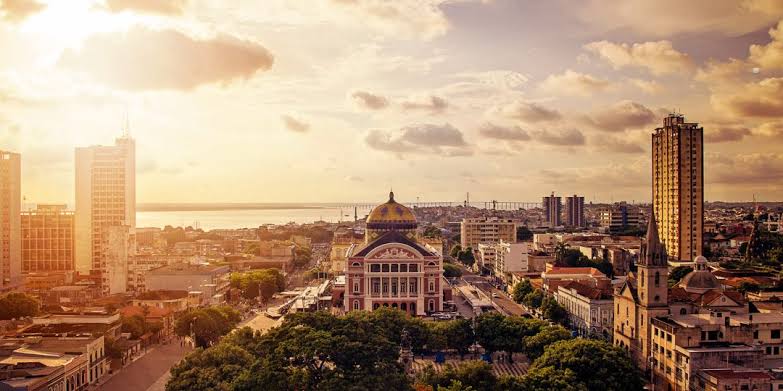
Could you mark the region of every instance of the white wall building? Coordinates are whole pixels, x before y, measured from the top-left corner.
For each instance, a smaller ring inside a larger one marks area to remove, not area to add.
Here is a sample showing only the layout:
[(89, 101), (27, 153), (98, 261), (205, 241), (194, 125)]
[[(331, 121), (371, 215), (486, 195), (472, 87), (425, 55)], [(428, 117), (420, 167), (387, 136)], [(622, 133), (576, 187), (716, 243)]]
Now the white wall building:
[(582, 336), (599, 336), (609, 341), (612, 341), (613, 319), (613, 297), (604, 291), (573, 281), (564, 285), (560, 285), (554, 295), (558, 303), (565, 308), (569, 315), (569, 323), (572, 329)]
[(77, 273), (88, 274), (92, 269), (102, 273), (106, 273), (102, 252), (106, 227), (115, 226), (127, 226), (132, 240), (135, 230), (135, 141), (126, 136), (117, 139), (114, 146), (94, 146), (77, 148), (75, 156), (76, 166), (75, 186), (76, 196), (75, 225), (75, 266)]

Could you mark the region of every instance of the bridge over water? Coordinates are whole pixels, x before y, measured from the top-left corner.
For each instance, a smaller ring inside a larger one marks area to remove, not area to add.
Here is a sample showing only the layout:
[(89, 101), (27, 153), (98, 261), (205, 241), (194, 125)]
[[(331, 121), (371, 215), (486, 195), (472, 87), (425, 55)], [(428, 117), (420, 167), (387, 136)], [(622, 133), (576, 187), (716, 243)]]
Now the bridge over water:
[[(490, 201), (473, 201), (469, 203), (463, 202), (448, 202), (437, 201), (415, 202), (400, 202), (404, 205), (415, 208), (442, 207), (449, 207), (464, 206), (468, 205), (475, 208), (493, 210), (503, 210), (507, 211), (516, 210), (527, 210), (541, 207), (541, 202), (511, 201), (504, 201), (492, 200)], [(346, 209), (356, 209), (362, 211), (371, 209), (378, 205), (377, 203), (348, 203), (338, 205), (338, 207)]]

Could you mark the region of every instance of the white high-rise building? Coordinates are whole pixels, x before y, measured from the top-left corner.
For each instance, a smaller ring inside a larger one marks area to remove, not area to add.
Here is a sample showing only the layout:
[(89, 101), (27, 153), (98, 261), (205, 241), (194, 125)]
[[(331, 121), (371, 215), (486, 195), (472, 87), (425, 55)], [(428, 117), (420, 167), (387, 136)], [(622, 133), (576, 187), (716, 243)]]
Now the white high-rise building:
[[(135, 232), (135, 141), (127, 135), (117, 139), (114, 146), (94, 146), (77, 148), (75, 156), (76, 164), (75, 259), (75, 270), (81, 274), (96, 273), (101, 275), (103, 294), (109, 294), (125, 290), (117, 288), (117, 284), (111, 282), (109, 277), (127, 274), (127, 256), (132, 254), (132, 244), (130, 254), (126, 251), (114, 251), (106, 255), (113, 259), (107, 260), (104, 254), (108, 244), (123, 243), (117, 237), (120, 232), (126, 232), (132, 237)], [(108, 227), (125, 226), (126, 229), (116, 230)], [(115, 257), (124, 254), (124, 259), (119, 260)], [(126, 271), (110, 270), (110, 268), (120, 268)]]
[(21, 186), (21, 159), (19, 154), (0, 150), (0, 292), (10, 291), (20, 286), (21, 280)]

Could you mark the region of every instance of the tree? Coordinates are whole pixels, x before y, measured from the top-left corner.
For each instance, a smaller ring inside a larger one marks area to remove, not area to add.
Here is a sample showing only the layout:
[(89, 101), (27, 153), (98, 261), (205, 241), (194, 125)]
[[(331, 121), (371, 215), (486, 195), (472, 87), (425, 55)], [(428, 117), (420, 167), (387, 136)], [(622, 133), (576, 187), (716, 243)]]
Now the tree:
[(427, 350), (434, 352), (440, 352), (444, 350), (448, 347), (447, 330), (448, 324), (445, 322), (430, 322), (426, 323), (428, 330), (428, 339), (426, 343)]
[(527, 307), (536, 309), (541, 306), (544, 298), (544, 293), (540, 290), (536, 289), (524, 296), (523, 302)]
[(300, 267), (308, 265), (312, 259), (312, 254), (311, 249), (297, 246), (294, 251), (294, 258), (293, 263), (295, 267)]
[(250, 299), (254, 299), (260, 297), (263, 302), (267, 302), (275, 293), (282, 291), (285, 287), (285, 278), (278, 269), (263, 269), (261, 270), (256, 270), (240, 273), (233, 273), (230, 277), (230, 283), (233, 288), (241, 289), (243, 298)]
[(462, 269), (459, 267), (455, 265), (447, 263), (444, 263), (443, 266), (444, 272), (444, 276), (448, 278), (458, 278), (462, 276)]
[(238, 312), (229, 307), (223, 306), (200, 308), (191, 308), (181, 313), (177, 318), (175, 322), (175, 333), (180, 336), (195, 336), (196, 345), (200, 347), (207, 347), (216, 343), (220, 337), (231, 331), (239, 322), (242, 319)]
[(440, 238), (442, 237), (442, 233), (440, 229), (441, 228), (435, 227), (437, 226), (430, 225), (425, 229), (423, 233), (423, 237), (428, 238)]
[(13, 292), (15, 293), (10, 293), (0, 298), (0, 320), (7, 320), (33, 316), (38, 314), (39, 308), (39, 301), (33, 297), (23, 293)]
[(457, 365), (449, 365), (444, 372), (442, 377), (451, 384), (451, 382), (456, 381), (467, 387), (480, 391), (489, 391), (494, 390), (497, 384), (497, 379), (492, 370), (492, 366), (484, 361), (471, 360), (462, 362)]
[(234, 344), (222, 343), (212, 348), (204, 350), (199, 349), (185, 357), (182, 361), (171, 368), (171, 377), (166, 386), (166, 391), (215, 390), (225, 390), (232, 389), (236, 379), (246, 377), (250, 369), (248, 363), (252, 363), (254, 357), (248, 351)]
[(541, 310), (544, 317), (556, 323), (565, 324), (568, 318), (568, 313), (553, 297), (548, 297), (543, 300), (541, 307)]
[(693, 268), (688, 266), (677, 266), (670, 271), (668, 279), (668, 283), (670, 287), (676, 285), (684, 276), (693, 271)]
[(458, 244), (452, 247), (449, 254), (451, 257), (457, 259), (462, 250), (461, 246)]
[(525, 338), (524, 345), (524, 351), (528, 358), (532, 361), (539, 357), (543, 354), (545, 347), (558, 341), (571, 339), (572, 337), (570, 332), (561, 326), (545, 326), (545, 327), (532, 336)]
[(588, 389), (586, 385), (579, 381), (575, 372), (570, 369), (560, 370), (550, 367), (546, 367), (533, 371), (528, 371), (522, 381), (522, 389), (526, 391), (548, 391), (552, 390), (565, 391), (588, 391), (593, 389)]
[(468, 247), (464, 250), (460, 252), (458, 256), (458, 260), (464, 264), (469, 267), (472, 267), (475, 262), (475, 256), (474, 256), (472, 247)]
[(621, 349), (603, 341), (587, 339), (572, 339), (553, 343), (546, 347), (543, 354), (533, 362), (526, 376), (526, 381), (535, 382), (534, 390), (553, 389), (553, 388), (541, 388), (540, 384), (544, 383), (551, 387), (552, 384), (570, 384), (573, 390), (607, 390), (611, 391), (630, 390), (641, 390), (644, 384), (638, 370), (625, 351)]
[(529, 230), (530, 229), (526, 226), (518, 226), (516, 232), (516, 239), (518, 242), (531, 240), (533, 237), (533, 232)]
[(121, 321), (121, 329), (123, 333), (130, 333), (132, 339), (137, 339), (146, 333), (146, 323), (144, 318), (140, 315), (135, 315), (128, 317), (123, 317)]
[(440, 386), (439, 385), (437, 390), (440, 391), (474, 391), (476, 390), (472, 387), (463, 385), (463, 383), (457, 380), (451, 380), (451, 383), (446, 387)]
[(515, 285), (512, 291), (512, 297), (514, 301), (518, 303), (522, 303), (525, 296), (529, 293), (533, 291), (534, 289), (532, 285), (528, 279), (525, 279)]
[(460, 355), (462, 357), (469, 352), (470, 348), (475, 343), (475, 338), (470, 319), (457, 319), (451, 321), (445, 322), (445, 328), (444, 332), (446, 336), (447, 344), (448, 348), (456, 350)]

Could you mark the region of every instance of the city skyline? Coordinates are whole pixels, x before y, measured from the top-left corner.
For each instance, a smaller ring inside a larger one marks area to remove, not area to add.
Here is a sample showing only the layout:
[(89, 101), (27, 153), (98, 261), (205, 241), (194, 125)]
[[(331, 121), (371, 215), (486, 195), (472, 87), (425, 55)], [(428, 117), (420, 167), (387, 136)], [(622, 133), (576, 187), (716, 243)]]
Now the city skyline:
[(286, 1), (240, 2), (227, 7), (219, 2), (175, 0), (155, 2), (124, 0), (58, 2), (23, 0), (0, 4), (0, 49), (16, 55), (0, 58), (0, 149), (21, 153), (22, 192), (28, 203), (74, 203), (74, 149), (80, 146), (109, 145), (127, 129), (137, 143), (137, 202), (334, 202), (379, 200), (377, 189), (393, 188), (409, 200), (460, 201), (468, 191), (474, 200), (532, 201), (549, 192), (584, 195), (588, 201), (650, 201), (650, 136), (669, 112), (678, 111), (704, 127), (704, 200), (711, 201), (783, 200), (783, 156), (777, 148), (783, 138), (783, 24), (783, 8), (777, 2), (760, 0), (675, 3), (638, 0), (620, 5), (598, 0), (586, 3), (452, 0), (401, 1), (397, 2), (326, 0), (306, 5)]

